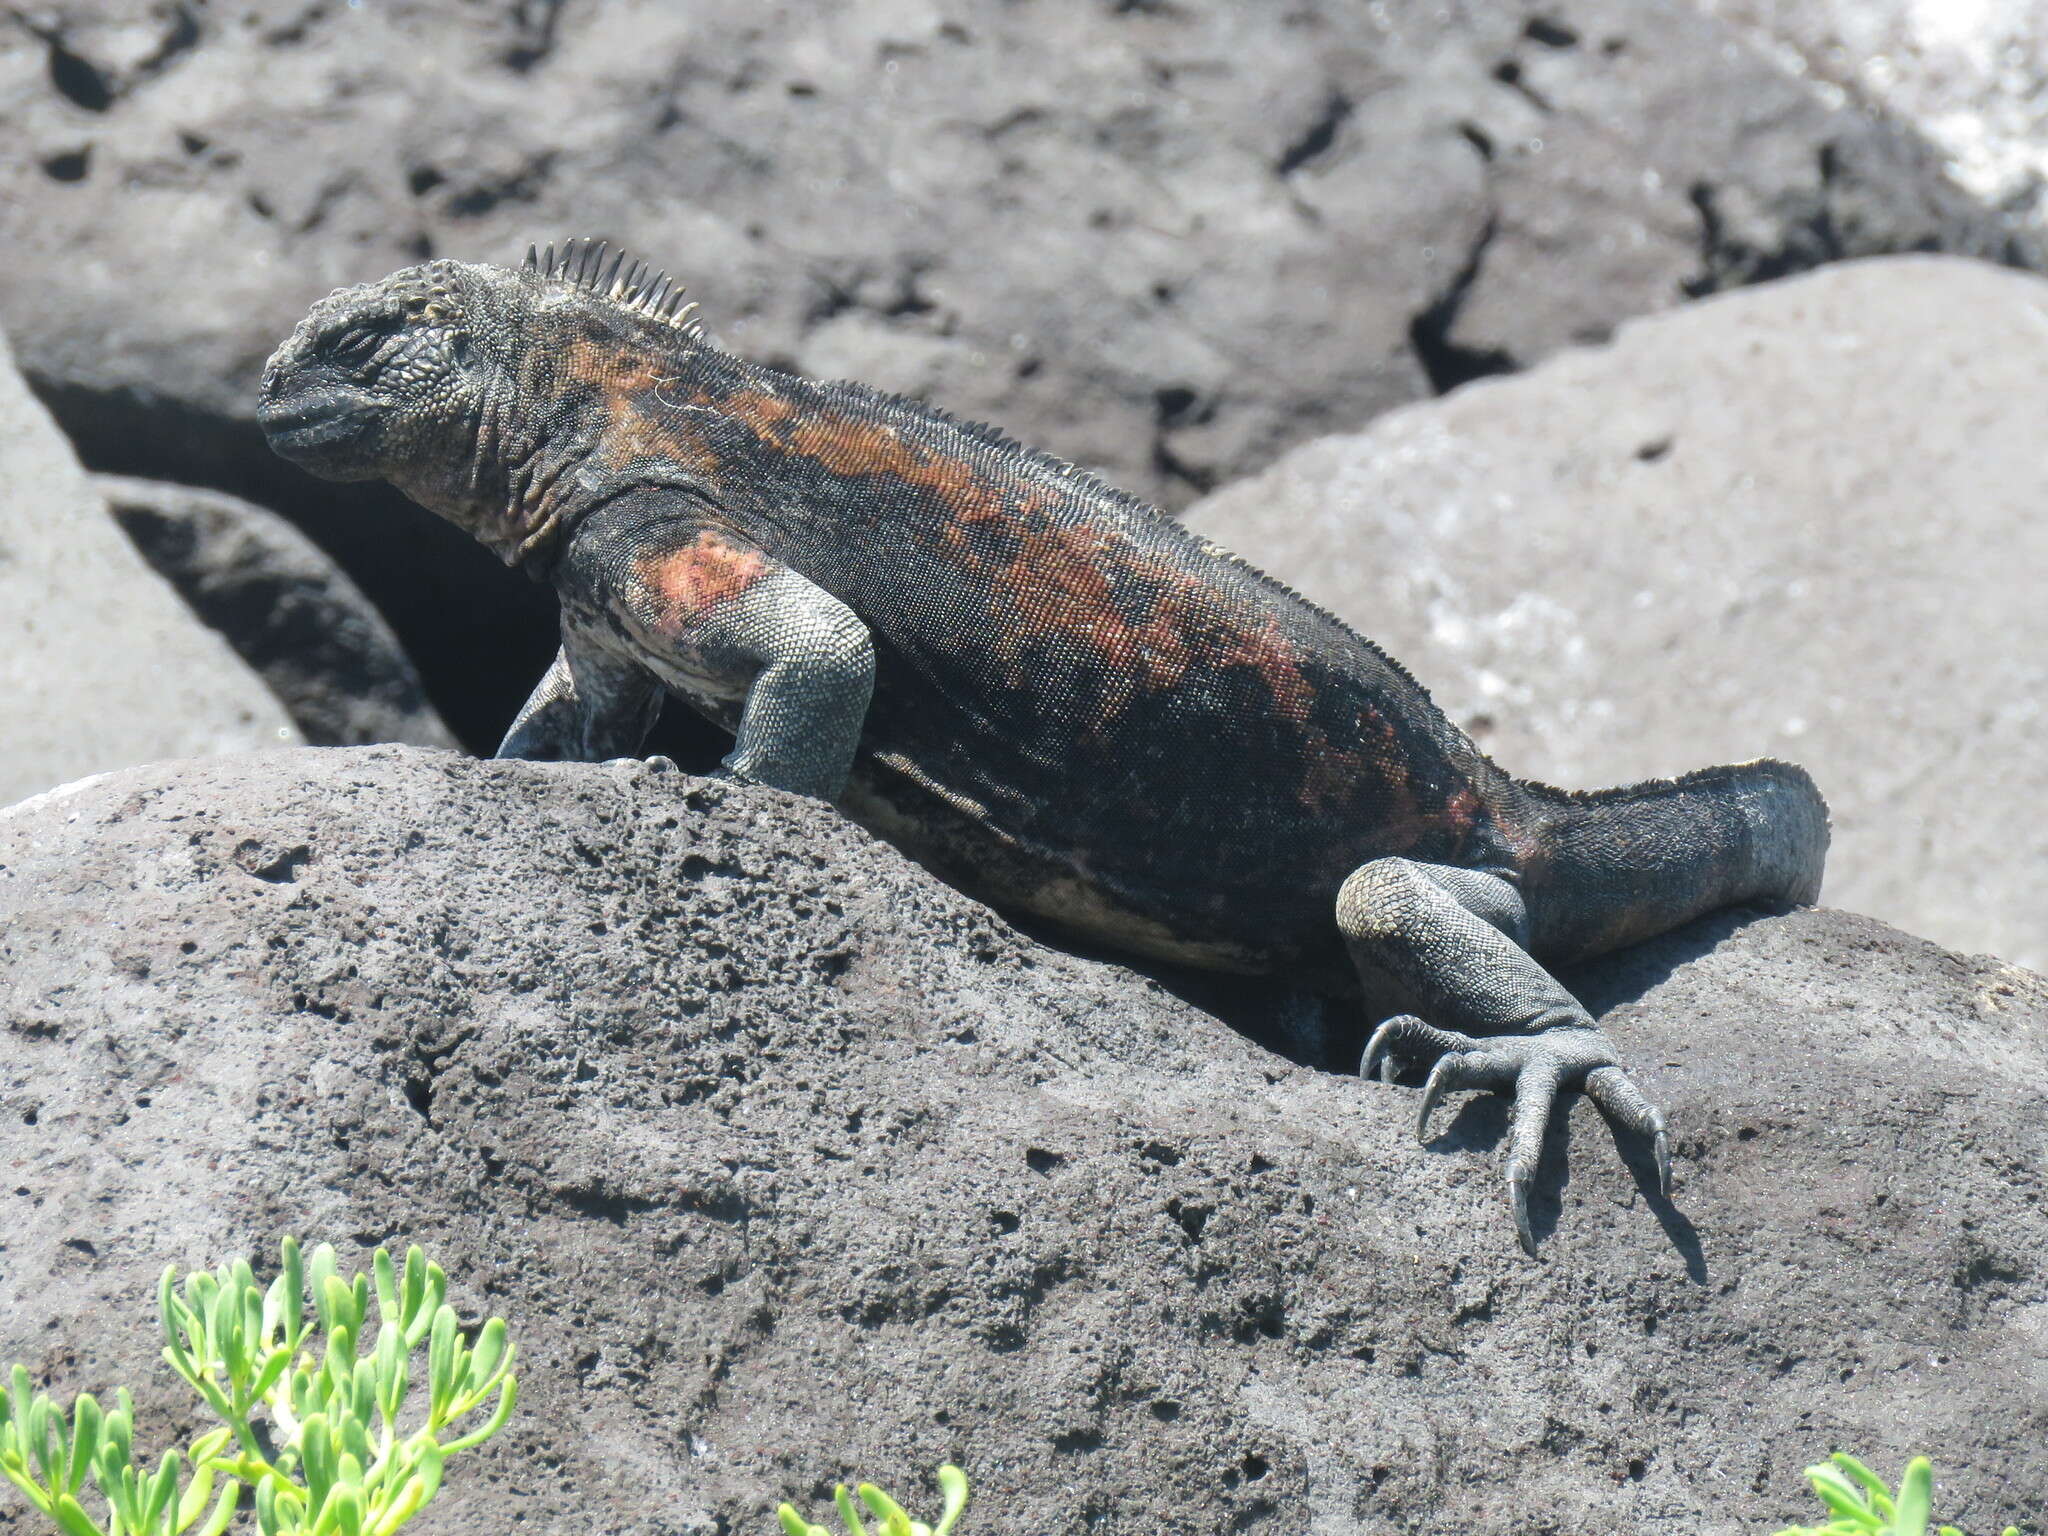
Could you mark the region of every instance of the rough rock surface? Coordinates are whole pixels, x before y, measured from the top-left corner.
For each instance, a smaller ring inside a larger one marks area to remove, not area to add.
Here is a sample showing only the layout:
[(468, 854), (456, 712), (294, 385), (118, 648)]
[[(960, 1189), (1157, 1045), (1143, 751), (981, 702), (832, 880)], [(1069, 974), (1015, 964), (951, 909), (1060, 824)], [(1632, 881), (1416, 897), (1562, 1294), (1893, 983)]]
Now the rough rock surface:
[(1988, 202), (2006, 209), (2038, 228), (2048, 225), (2048, 20), (2038, 0), (1700, 0), (1702, 9), (1736, 26), (1771, 55), (1845, 100), (1857, 101), (1908, 123), (1946, 153), (1954, 178)]
[(95, 475), (92, 483), (139, 551), (208, 625), (222, 634), (286, 707), (308, 742), (321, 746), (393, 742), (453, 748), (455, 740), (426, 698), (416, 671), (382, 617), (345, 573), (315, 544), (275, 512), (225, 493), (126, 476)]
[(169, 757), (247, 749), (299, 739), (282, 707), (218, 636), (206, 629), (125, 540), (59, 430), (16, 372), (4, 337), (0, 337), (0, 805), (89, 773)]
[[(1413, 0), (1326, 7), (893, 0), (777, 7), (604, 4), (159, 6), (67, 0), (0, 26), (0, 137), (25, 149), (0, 161), (0, 306), (34, 375), (95, 467), (225, 487), (282, 510), (335, 552), (397, 627), (458, 732), (480, 745), (507, 719), (548, 653), (546, 614), (372, 492), (318, 488), (269, 459), (249, 422), (260, 361), (316, 296), (431, 254), (515, 260), (529, 242), (582, 232), (626, 241), (696, 287), (715, 335), (751, 356), (929, 395), (1169, 503), (1267, 464), (1279, 450), (1479, 373), (1511, 367), (1697, 293), (1851, 254), (1927, 247), (2038, 261), (1996, 216), (1942, 180), (1937, 157), (1910, 133), (1830, 105), (1680, 0)], [(492, 694), (473, 719), (456, 717), (456, 691)]]
[(1723, 914), (1579, 978), (1674, 1119), (1676, 1203), (1647, 1194), (1647, 1164), (1580, 1101), (1554, 1134), (1539, 1204), (1540, 1260), (1515, 1248), (1494, 1162), (1505, 1116), (1490, 1096), (1449, 1108), (1428, 1151), (1408, 1140), (1414, 1093), (1292, 1066), (1139, 975), (1034, 944), (817, 805), (635, 764), (546, 766), (376, 747), (219, 760), (112, 774), (0, 815), (0, 1199), (0, 1349), (64, 1391), (141, 1381), (151, 1431), (167, 1425), (148, 1295), (159, 1265), (269, 1250), (285, 1227), (343, 1246), (420, 1241), (445, 1262), (463, 1311), (507, 1315), (526, 1352), (521, 1414), (428, 1518), (438, 1531), (762, 1532), (779, 1497), (809, 1500), (850, 1471), (917, 1488), (943, 1456), (974, 1474), (980, 1531), (1047, 1533), (1689, 1532), (1750, 1536), (1809, 1506), (1797, 1469), (1838, 1445), (1895, 1468), (1912, 1449), (1941, 1455), (1944, 1512), (1975, 1530), (2042, 1513), (2048, 1473), (2048, 983), (1839, 913)]
[(2048, 795), (2048, 616), (2040, 574), (2048, 567), (2040, 404), (2048, 395), (2048, 281), (1946, 258), (1910, 257), (1838, 266), (1626, 326), (1611, 347), (1564, 355), (1514, 380), (1488, 381), (1304, 449), (1190, 510), (1189, 523), (1335, 610), (1399, 657), (1507, 768), (1578, 788), (1761, 755), (1786, 756), (1810, 768), (1830, 800), (1835, 828), (1825, 899), (2032, 966), (2048, 965), (2048, 824), (2016, 810)]

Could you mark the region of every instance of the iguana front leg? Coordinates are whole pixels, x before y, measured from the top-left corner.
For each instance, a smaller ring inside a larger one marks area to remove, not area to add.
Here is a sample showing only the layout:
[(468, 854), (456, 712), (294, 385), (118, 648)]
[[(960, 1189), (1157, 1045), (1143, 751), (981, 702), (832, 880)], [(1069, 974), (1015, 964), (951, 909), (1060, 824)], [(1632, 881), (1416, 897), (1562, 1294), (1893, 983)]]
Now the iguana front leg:
[(637, 750), (653, 717), (648, 703), (664, 686), (737, 735), (723, 766), (735, 776), (827, 800), (838, 798), (850, 772), (873, 687), (875, 659), (869, 631), (842, 602), (680, 497), (653, 488), (619, 500), (579, 532), (556, 580), (563, 606), (564, 650), (506, 739), (499, 755), (593, 757)]
[(550, 668), (533, 691), (496, 751), (496, 757), (550, 761), (603, 761), (637, 754), (660, 712), (661, 692), (657, 679), (643, 667), (611, 654), (569, 632), (565, 625), (564, 642)]
[(1558, 1090), (1576, 1082), (1623, 1125), (1652, 1137), (1660, 1184), (1669, 1189), (1668, 1143), (1663, 1117), (1620, 1068), (1612, 1043), (1578, 1001), (1522, 948), (1528, 920), (1519, 891), (1505, 879), (1484, 872), (1387, 857), (1362, 866), (1348, 878), (1337, 899), (1337, 921), (1369, 994), (1400, 996), (1429, 1020), (1407, 1013), (1382, 1022), (1367, 1046), (1360, 1073), (1368, 1076), (1389, 1051), (1411, 1045), (1442, 1052), (1423, 1091), (1416, 1132), (1425, 1135), (1429, 1114), (1445, 1089), (1464, 1087), (1510, 1089), (1516, 1101), (1505, 1170), (1518, 1234), (1525, 1249), (1535, 1251), (1528, 1215), (1528, 1187), (1539, 1161), (1543, 1136)]

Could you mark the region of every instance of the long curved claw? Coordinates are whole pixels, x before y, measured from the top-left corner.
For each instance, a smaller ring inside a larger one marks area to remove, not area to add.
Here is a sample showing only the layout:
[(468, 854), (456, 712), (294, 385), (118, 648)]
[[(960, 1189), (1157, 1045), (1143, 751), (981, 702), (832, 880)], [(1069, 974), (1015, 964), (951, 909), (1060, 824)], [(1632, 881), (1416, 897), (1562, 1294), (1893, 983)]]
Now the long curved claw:
[(1670, 1178), (1668, 1136), (1663, 1116), (1616, 1063), (1612, 1043), (1594, 1026), (1558, 1026), (1531, 1035), (1476, 1038), (1430, 1025), (1410, 1014), (1388, 1019), (1373, 1034), (1361, 1062), (1361, 1076), (1390, 1061), (1395, 1047), (1413, 1044), (1442, 1051), (1424, 1086), (1416, 1123), (1417, 1138), (1426, 1140), (1429, 1118), (1446, 1091), (1459, 1088), (1511, 1089), (1515, 1100), (1504, 1170), (1517, 1236), (1531, 1256), (1536, 1250), (1529, 1212), (1529, 1192), (1538, 1168), (1545, 1133), (1561, 1089), (1576, 1079), (1601, 1108), (1627, 1128), (1652, 1137), (1661, 1192), (1668, 1193)]
[(1361, 1060), (1359, 1076), (1370, 1078), (1378, 1066), (1380, 1082), (1392, 1082), (1395, 1046), (1416, 1044), (1439, 1053), (1470, 1051), (1481, 1048), (1481, 1042), (1470, 1036), (1431, 1025), (1417, 1016), (1404, 1014), (1389, 1018), (1379, 1025), (1370, 1038)]
[(1528, 1191), (1539, 1164), (1543, 1138), (1563, 1076), (1563, 1063), (1549, 1053), (1531, 1053), (1516, 1076), (1514, 1113), (1505, 1171), (1518, 1237), (1525, 1251), (1533, 1257), (1536, 1250), (1528, 1212)]
[(1427, 1123), (1444, 1090), (1455, 1088), (1499, 1088), (1514, 1085), (1517, 1077), (1517, 1064), (1510, 1056), (1490, 1050), (1487, 1042), (1468, 1039), (1464, 1045), (1448, 1048), (1435, 1064), (1425, 1085), (1416, 1127), (1417, 1140), (1427, 1140)]
[(1617, 1066), (1603, 1066), (1587, 1072), (1585, 1090), (1603, 1110), (1632, 1131), (1652, 1138), (1660, 1194), (1668, 1196), (1671, 1188), (1669, 1141), (1665, 1119), (1662, 1113), (1635, 1085), (1623, 1069)]

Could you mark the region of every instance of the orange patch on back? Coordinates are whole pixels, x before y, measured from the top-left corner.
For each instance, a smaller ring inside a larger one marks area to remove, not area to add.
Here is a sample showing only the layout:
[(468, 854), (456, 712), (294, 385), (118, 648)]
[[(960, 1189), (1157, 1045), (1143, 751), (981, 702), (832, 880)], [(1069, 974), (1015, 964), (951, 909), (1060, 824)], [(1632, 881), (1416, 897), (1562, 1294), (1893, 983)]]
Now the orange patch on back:
[(767, 558), (758, 552), (728, 543), (713, 530), (702, 530), (693, 543), (682, 548), (639, 556), (634, 563), (635, 576), (655, 598), (656, 622), (666, 628), (680, 628), (718, 604), (739, 596), (761, 579), (770, 568)]
[(765, 390), (742, 390), (721, 399), (703, 393), (695, 398), (747, 425), (761, 439), (789, 454), (811, 459), (830, 472), (848, 477), (877, 476), (896, 484), (927, 490), (962, 522), (976, 522), (1006, 515), (1023, 515), (1043, 504), (1043, 496), (1032, 490), (1012, 506), (1005, 491), (986, 482), (971, 462), (917, 445), (890, 424), (831, 414), (805, 413), (800, 419), (792, 402)]
[(565, 381), (595, 386), (607, 418), (597, 450), (609, 467), (622, 470), (638, 460), (662, 460), (692, 469), (713, 478), (719, 463), (707, 440), (676, 409), (661, 400), (660, 390), (677, 379), (655, 359), (640, 353), (620, 351), (580, 337), (571, 343), (561, 375)]
[[(1179, 684), (1194, 659), (1190, 636), (1195, 584), (1183, 573), (1110, 544), (1088, 529), (1055, 526), (1023, 531), (1013, 558), (992, 574), (997, 590), (1006, 597), (1016, 619), (1004, 632), (1003, 647), (1014, 687), (1025, 681), (1024, 649), (1034, 642), (1085, 648), (1095, 655), (1101, 687), (1094, 724), (1106, 726), (1122, 713), (1140, 690), (1164, 692)], [(1145, 619), (1136, 623), (1120, 609), (1110, 575), (1112, 568), (1157, 591)]]

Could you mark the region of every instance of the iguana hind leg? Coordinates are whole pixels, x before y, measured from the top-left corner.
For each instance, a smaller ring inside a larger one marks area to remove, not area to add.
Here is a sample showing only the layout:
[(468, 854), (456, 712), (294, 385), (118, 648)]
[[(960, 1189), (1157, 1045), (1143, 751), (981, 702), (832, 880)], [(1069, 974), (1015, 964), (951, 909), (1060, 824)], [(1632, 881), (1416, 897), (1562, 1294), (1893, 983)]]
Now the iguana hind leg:
[(1632, 1083), (1618, 1063), (1614, 1046), (1579, 1002), (1522, 948), (1528, 921), (1519, 891), (1506, 879), (1484, 872), (1387, 857), (1364, 864), (1347, 879), (1337, 899), (1337, 920), (1369, 996), (1398, 997), (1416, 1011), (1387, 1019), (1375, 1030), (1360, 1067), (1365, 1076), (1394, 1050), (1412, 1048), (1442, 1052), (1424, 1089), (1416, 1130), (1423, 1135), (1431, 1111), (1444, 1090), (1465, 1087), (1510, 1090), (1516, 1101), (1505, 1169), (1518, 1234), (1525, 1249), (1535, 1251), (1528, 1215), (1528, 1188), (1538, 1164), (1543, 1135), (1559, 1089), (1577, 1083), (1621, 1123), (1653, 1138), (1660, 1183), (1669, 1186), (1668, 1144), (1662, 1115)]

